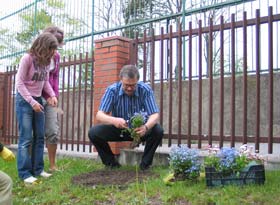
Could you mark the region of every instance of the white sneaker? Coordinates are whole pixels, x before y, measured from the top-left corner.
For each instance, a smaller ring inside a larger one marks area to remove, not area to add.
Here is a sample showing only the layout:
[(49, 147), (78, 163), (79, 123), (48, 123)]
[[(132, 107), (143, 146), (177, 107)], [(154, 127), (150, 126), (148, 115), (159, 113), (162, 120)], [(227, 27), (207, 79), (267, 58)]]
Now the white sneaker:
[(44, 178), (48, 178), (49, 177), (53, 175), (44, 171), (43, 170), (40, 174), (40, 176)]
[(37, 182), (38, 179), (32, 176), (29, 177), (25, 179), (24, 178), (24, 183), (29, 184), (34, 184), (32, 183)]

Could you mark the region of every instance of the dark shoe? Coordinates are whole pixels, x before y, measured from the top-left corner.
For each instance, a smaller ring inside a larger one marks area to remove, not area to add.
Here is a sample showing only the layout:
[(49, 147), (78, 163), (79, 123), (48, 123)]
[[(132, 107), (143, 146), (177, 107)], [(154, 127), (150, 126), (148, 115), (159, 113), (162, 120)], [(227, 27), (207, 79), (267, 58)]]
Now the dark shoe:
[(120, 162), (115, 161), (113, 162), (112, 162), (107, 165), (106, 166), (105, 164), (106, 168), (110, 169), (114, 169), (122, 167), (120, 166), (122, 165), (118, 163)]
[(145, 163), (140, 163), (139, 167), (141, 171), (145, 171), (149, 169), (151, 167), (148, 165), (143, 164)]

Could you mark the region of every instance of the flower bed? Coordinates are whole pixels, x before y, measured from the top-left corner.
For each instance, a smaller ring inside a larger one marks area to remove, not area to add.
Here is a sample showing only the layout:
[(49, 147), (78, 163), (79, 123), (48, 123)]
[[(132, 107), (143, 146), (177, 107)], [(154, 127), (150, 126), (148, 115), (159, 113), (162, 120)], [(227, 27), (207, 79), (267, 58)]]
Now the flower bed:
[(209, 156), (205, 157), (204, 161), (206, 182), (206, 186), (216, 186), (233, 184), (237, 185), (254, 184), (264, 184), (265, 178), (265, 171), (263, 163), (263, 159), (257, 154), (252, 152), (252, 147), (248, 147), (246, 144), (240, 147), (239, 151), (234, 148), (209, 148)]

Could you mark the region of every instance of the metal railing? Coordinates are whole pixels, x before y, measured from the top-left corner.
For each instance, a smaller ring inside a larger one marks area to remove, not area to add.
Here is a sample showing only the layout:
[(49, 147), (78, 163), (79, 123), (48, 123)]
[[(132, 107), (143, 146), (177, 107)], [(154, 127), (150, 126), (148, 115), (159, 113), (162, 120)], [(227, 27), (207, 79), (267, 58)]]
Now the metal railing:
[[(138, 66), (142, 68), (142, 79), (151, 85), (157, 95), (160, 106), (161, 122), (165, 130), (165, 136), (168, 140), (168, 145), (185, 143), (190, 147), (196, 143), (200, 149), (203, 143), (211, 145), (216, 142), (222, 148), (227, 140), (234, 147), (236, 142), (249, 143), (254, 143), (256, 151), (260, 149), (260, 142), (268, 143), (268, 153), (273, 153), (273, 143), (280, 143), (279, 121), (280, 113), (278, 104), (275, 96), (279, 94), (275, 86), (279, 84), (279, 70), (276, 66), (279, 58), (279, 35), (273, 31), (278, 26), (280, 19), (280, 14), (273, 14), (273, 7), (268, 7), (268, 16), (260, 17), (260, 10), (256, 10), (254, 18), (247, 19), (247, 13), (243, 12), (243, 20), (235, 21), (235, 15), (231, 15), (231, 22), (225, 22), (222, 15), (219, 24), (215, 25), (210, 18), (209, 26), (203, 27), (199, 20), (196, 28), (194, 22), (189, 22), (188, 30), (183, 30), (180, 24), (175, 33), (171, 25), (168, 33), (164, 33), (163, 27), (160, 35), (156, 35), (152, 32), (148, 36), (144, 30), (144, 38), (137, 38), (134, 42)], [(251, 35), (247, 35), (249, 30), (255, 31)], [(239, 65), (237, 59), (241, 59), (243, 63)], [(249, 41), (253, 39), (252, 43), (249, 47)], [(185, 48), (183, 41), (187, 42)], [(267, 70), (261, 74), (262, 69)], [(227, 46), (231, 49), (226, 50)]]
[[(253, 143), (256, 150), (260, 150), (260, 143), (268, 143), (268, 153), (273, 153), (273, 143), (280, 143), (280, 111), (278, 98), (280, 91), (276, 88), (280, 82), (279, 69), (274, 69), (275, 59), (280, 57), (277, 47), (279, 36), (273, 29), (280, 20), (280, 14), (273, 14), (271, 6), (268, 15), (261, 18), (257, 9), (255, 18), (247, 19), (245, 12), (242, 21), (238, 21), (232, 16), (232, 21), (225, 23), (222, 16), (219, 24), (214, 24), (211, 20), (208, 26), (204, 27), (199, 22), (197, 28), (190, 22), (187, 30), (183, 30), (180, 24), (175, 32), (171, 25), (168, 32), (164, 33), (163, 28), (160, 35), (147, 35), (145, 31), (143, 38), (136, 37), (131, 43), (134, 48), (134, 60), (139, 66), (142, 80), (150, 84), (154, 91), (160, 110), (160, 122), (165, 129), (164, 136), (169, 146), (176, 144), (186, 144), (190, 147), (196, 145), (201, 148), (204, 143), (212, 145), (216, 143), (221, 147), (227, 142), (234, 147), (236, 142)], [(87, 132), (93, 120), (92, 109), (94, 88), (93, 75), (94, 55), (81, 55), (62, 58), (61, 71), (59, 106), (64, 110), (64, 114), (61, 118), (61, 147), (66, 144), (66, 150), (72, 150), (78, 147), (76, 151), (85, 152), (85, 146), (90, 144), (87, 136)], [(11, 67), (4, 73), (2, 103), (2, 132), (1, 139), (17, 144), (17, 133), (14, 106), (14, 78), (17, 67)], [(229, 58), (229, 64), (225, 63), (225, 44), (230, 45)], [(215, 45), (218, 45), (219, 51), (217, 55), (218, 63), (214, 59)], [(250, 38), (254, 38), (253, 49), (247, 44)], [(241, 68), (237, 66), (236, 58), (242, 58)], [(183, 75), (183, 62), (185, 58), (186, 64), (186, 75)], [(220, 71), (214, 74), (215, 61)], [(248, 36), (248, 29), (254, 29), (253, 35)], [(250, 66), (256, 67), (249, 74), (248, 70)], [(253, 56), (254, 63), (248, 60), (249, 56)], [(237, 48), (242, 55), (238, 57), (236, 53)], [(187, 41), (187, 46), (183, 47), (183, 40)], [(83, 145), (83, 150), (79, 150), (79, 146), (74, 145)], [(208, 53), (208, 58), (204, 58), (204, 53)], [(260, 72), (265, 67), (266, 73)], [(203, 39), (203, 34), (209, 37)], [(194, 66), (199, 72), (194, 72)], [(229, 73), (225, 75), (226, 68)], [(264, 36), (264, 30), (268, 32)], [(218, 36), (214, 39), (214, 33)], [(241, 45), (236, 41), (242, 41)], [(267, 46), (267, 50), (262, 47)], [(183, 52), (184, 48), (187, 52)]]

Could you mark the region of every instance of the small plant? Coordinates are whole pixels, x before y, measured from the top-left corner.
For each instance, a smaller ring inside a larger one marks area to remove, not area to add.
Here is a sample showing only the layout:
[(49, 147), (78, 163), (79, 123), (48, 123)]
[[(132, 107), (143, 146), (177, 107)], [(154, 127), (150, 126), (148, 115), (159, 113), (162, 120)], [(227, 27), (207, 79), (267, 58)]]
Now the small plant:
[(198, 150), (194, 149), (191, 149), (186, 146), (175, 146), (177, 147), (172, 147), (169, 155), (169, 159), (170, 167), (172, 171), (174, 174), (175, 179), (181, 179), (179, 178), (186, 179), (196, 179), (199, 177), (201, 164), (199, 159), (199, 155)]
[(220, 172), (226, 175), (233, 173), (238, 173), (246, 168), (248, 165), (253, 164), (262, 164), (262, 160), (260, 156), (252, 152), (252, 147), (248, 147), (247, 145), (242, 145), (244, 146), (241, 146), (239, 150), (238, 150), (234, 148), (229, 148), (225, 147), (220, 149), (215, 147), (213, 148), (209, 147), (209, 155), (205, 157), (204, 162), (204, 166), (207, 167), (213, 167), (218, 172)]
[(141, 110), (138, 114), (137, 112), (127, 121), (128, 125), (128, 128), (123, 130), (122, 129), (121, 135), (126, 134), (124, 133), (129, 133), (133, 140), (131, 147), (133, 148), (137, 146), (141, 143), (141, 139), (140, 135), (139, 135), (135, 132), (135, 128), (141, 127), (141, 126), (145, 124), (148, 118), (147, 113), (142, 111)]

